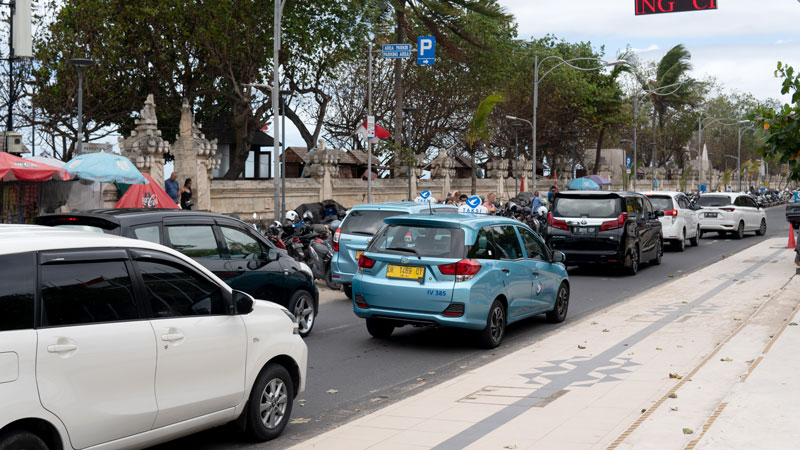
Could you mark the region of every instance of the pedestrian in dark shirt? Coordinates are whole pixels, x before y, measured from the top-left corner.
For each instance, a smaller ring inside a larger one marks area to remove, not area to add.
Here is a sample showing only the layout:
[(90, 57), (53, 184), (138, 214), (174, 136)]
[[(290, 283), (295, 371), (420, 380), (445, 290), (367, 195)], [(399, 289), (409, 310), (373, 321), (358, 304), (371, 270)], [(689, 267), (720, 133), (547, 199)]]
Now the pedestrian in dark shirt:
[(192, 182), (191, 178), (187, 178), (185, 182), (183, 187), (180, 192), (180, 205), (182, 209), (190, 210), (193, 205), (192, 196), (192, 187), (191, 189)]

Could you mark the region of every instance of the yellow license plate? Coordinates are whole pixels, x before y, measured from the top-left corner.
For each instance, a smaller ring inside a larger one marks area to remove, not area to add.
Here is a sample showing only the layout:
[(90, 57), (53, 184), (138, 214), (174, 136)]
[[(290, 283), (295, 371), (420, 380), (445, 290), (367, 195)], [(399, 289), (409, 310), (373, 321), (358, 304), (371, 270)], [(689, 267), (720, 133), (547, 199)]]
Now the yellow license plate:
[(356, 257), (355, 255), (356, 262), (364, 252), (363, 250), (359, 250), (357, 251), (356, 252)]
[(387, 278), (405, 279), (414, 280), (420, 280), (424, 278), (425, 269), (421, 267), (403, 266), (393, 265), (388, 265), (386, 275)]

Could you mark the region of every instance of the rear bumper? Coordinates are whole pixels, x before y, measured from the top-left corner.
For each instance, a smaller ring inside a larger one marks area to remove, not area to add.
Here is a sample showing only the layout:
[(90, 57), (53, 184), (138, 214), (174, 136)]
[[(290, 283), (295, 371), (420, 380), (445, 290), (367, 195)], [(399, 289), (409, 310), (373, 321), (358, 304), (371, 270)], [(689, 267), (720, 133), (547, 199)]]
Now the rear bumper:
[(796, 211), (794, 212), (790, 212), (786, 213), (786, 218), (788, 222), (800, 222), (800, 211)]
[(624, 256), (619, 250), (611, 251), (569, 250), (571, 251), (560, 250), (566, 255), (566, 265), (583, 264), (613, 264), (622, 263), (624, 260)]
[(714, 221), (701, 221), (700, 225), (701, 231), (731, 231), (735, 230), (738, 224), (735, 220), (718, 220)]
[[(465, 315), (461, 317), (446, 317), (438, 313), (418, 312), (376, 307), (360, 308), (354, 304), (354, 313), (361, 318), (376, 318), (393, 321), (400, 325), (428, 325), (461, 328), (475, 330), (483, 330), (486, 326), (486, 321), (485, 316), (482, 320), (476, 319), (470, 319), (465, 310)], [(465, 309), (469, 309), (469, 305), (465, 305)]]
[(350, 271), (342, 270), (343, 269), (339, 263), (339, 256), (337, 251), (337, 253), (331, 261), (331, 268), (333, 281), (340, 283), (347, 284), (351, 284), (355, 273)]
[[(663, 239), (668, 240), (677, 240), (681, 235), (685, 226), (683, 220), (678, 220), (673, 223), (671, 218), (668, 218), (668, 220), (663, 220), (663, 217), (661, 221), (662, 227), (662, 231)], [(684, 237), (686, 237), (689, 233), (688, 229)]]

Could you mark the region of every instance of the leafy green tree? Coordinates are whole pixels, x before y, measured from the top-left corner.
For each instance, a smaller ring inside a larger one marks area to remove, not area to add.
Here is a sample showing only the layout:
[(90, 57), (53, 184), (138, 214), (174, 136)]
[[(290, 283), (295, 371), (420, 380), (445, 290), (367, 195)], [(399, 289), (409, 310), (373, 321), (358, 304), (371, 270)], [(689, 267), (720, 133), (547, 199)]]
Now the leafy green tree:
[(791, 94), (791, 103), (787, 103), (780, 107), (761, 107), (750, 117), (765, 130), (765, 139), (760, 151), (768, 160), (776, 160), (783, 164), (787, 164), (789, 168), (788, 179), (795, 180), (800, 180), (800, 74), (796, 73), (793, 67), (778, 61), (775, 76), (783, 79), (781, 91), (783, 95)]
[(490, 135), (489, 122), (489, 115), (497, 104), (504, 101), (504, 96), (501, 94), (491, 94), (481, 102), (475, 111), (464, 136), (464, 140), (467, 146), (468, 151), (471, 155), (472, 159), (471, 181), (471, 193), (473, 196), (476, 192), (476, 156), (476, 146), (481, 142), (489, 139)]

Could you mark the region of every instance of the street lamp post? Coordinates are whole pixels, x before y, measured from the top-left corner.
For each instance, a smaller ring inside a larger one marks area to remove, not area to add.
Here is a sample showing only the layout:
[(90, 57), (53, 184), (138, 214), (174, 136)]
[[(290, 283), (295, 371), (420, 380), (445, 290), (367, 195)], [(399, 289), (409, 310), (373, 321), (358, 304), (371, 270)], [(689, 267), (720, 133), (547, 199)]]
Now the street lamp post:
[[(714, 123), (718, 123), (724, 126), (730, 126), (750, 122), (747, 120), (738, 120), (740, 121), (726, 123), (725, 120), (736, 120), (734, 119), (707, 117), (703, 118), (702, 113), (698, 119), (698, 158), (699, 164), (698, 191), (700, 191), (703, 184), (703, 171), (702, 148), (702, 133), (704, 126), (710, 125)], [(737, 174), (737, 178), (741, 176)]]
[[(536, 172), (537, 166), (536, 159), (536, 151), (534, 148), (533, 153), (533, 161), (532, 167), (533, 169), (532, 176), (531, 193), (536, 191)], [(535, 141), (535, 132), (534, 123), (525, 119), (520, 118), (512, 115), (506, 115), (506, 119), (525, 123), (529, 125), (533, 131), (532, 132)], [(515, 139), (516, 141), (516, 133), (516, 128), (515, 131)], [(517, 156), (517, 164), (519, 162)], [(515, 185), (516, 187), (516, 180)], [(517, 176), (517, 174), (514, 175)]]
[[(409, 156), (408, 165), (408, 201), (412, 201), (412, 188), (411, 184), (412, 170), (411, 158)], [(416, 111), (416, 107), (402, 107), (403, 115), (403, 120), (407, 116)], [(410, 144), (410, 139), (406, 138), (406, 144)]]
[(275, 220), (280, 221), (281, 196), (283, 195), (281, 187), (280, 181), (277, 175), (280, 171), (280, 159), (277, 157), (280, 143), (283, 137), (280, 128), (277, 123), (277, 119), (280, 109), (279, 94), (280, 86), (279, 63), (279, 55), (281, 43), (281, 29), (282, 13), (286, 0), (274, 0), (274, 25), (273, 48), (273, 74), (272, 97), (273, 117), (276, 118), (273, 147), (273, 151), (274, 159), (273, 163), (274, 171), (274, 204)]
[[(537, 141), (536, 137), (537, 125), (538, 97), (539, 82), (543, 79), (551, 72), (562, 65), (566, 65), (574, 69), (582, 71), (590, 71), (599, 70), (605, 67), (627, 64), (626, 60), (606, 61), (599, 58), (584, 57), (565, 60), (559, 56), (555, 55), (551, 55), (544, 58), (540, 61), (538, 55), (535, 56), (534, 77), (533, 111), (532, 132), (532, 158), (534, 166), (532, 189), (535, 191), (537, 187), (536, 173), (535, 169), (537, 160)], [(540, 77), (539, 70), (541, 64), (550, 59), (556, 59), (561, 61), (548, 70)], [(588, 68), (584, 68), (571, 64), (580, 61), (592, 61), (602, 63), (602, 66)]]
[(90, 67), (96, 64), (94, 60), (86, 58), (76, 58), (68, 60), (69, 64), (76, 68), (78, 73), (78, 119), (77, 142), (77, 153), (82, 155), (83, 131), (83, 110), (82, 88), (83, 68)]
[[(737, 161), (737, 177), (738, 191), (740, 192), (742, 191), (741, 178), (741, 154), (742, 136), (742, 132), (753, 127), (748, 127), (744, 128), (740, 126), (738, 129), (738, 136)], [(749, 120), (743, 120), (738, 122), (738, 124), (742, 124), (749, 123)]]
[(518, 139), (518, 131), (522, 128), (522, 124), (517, 123), (512, 124), (512, 129), (514, 130), (515, 146), (515, 165), (514, 163), (515, 171), (514, 175), (515, 179), (515, 197), (517, 197), (519, 193), (519, 168), (520, 160), (519, 162)]

